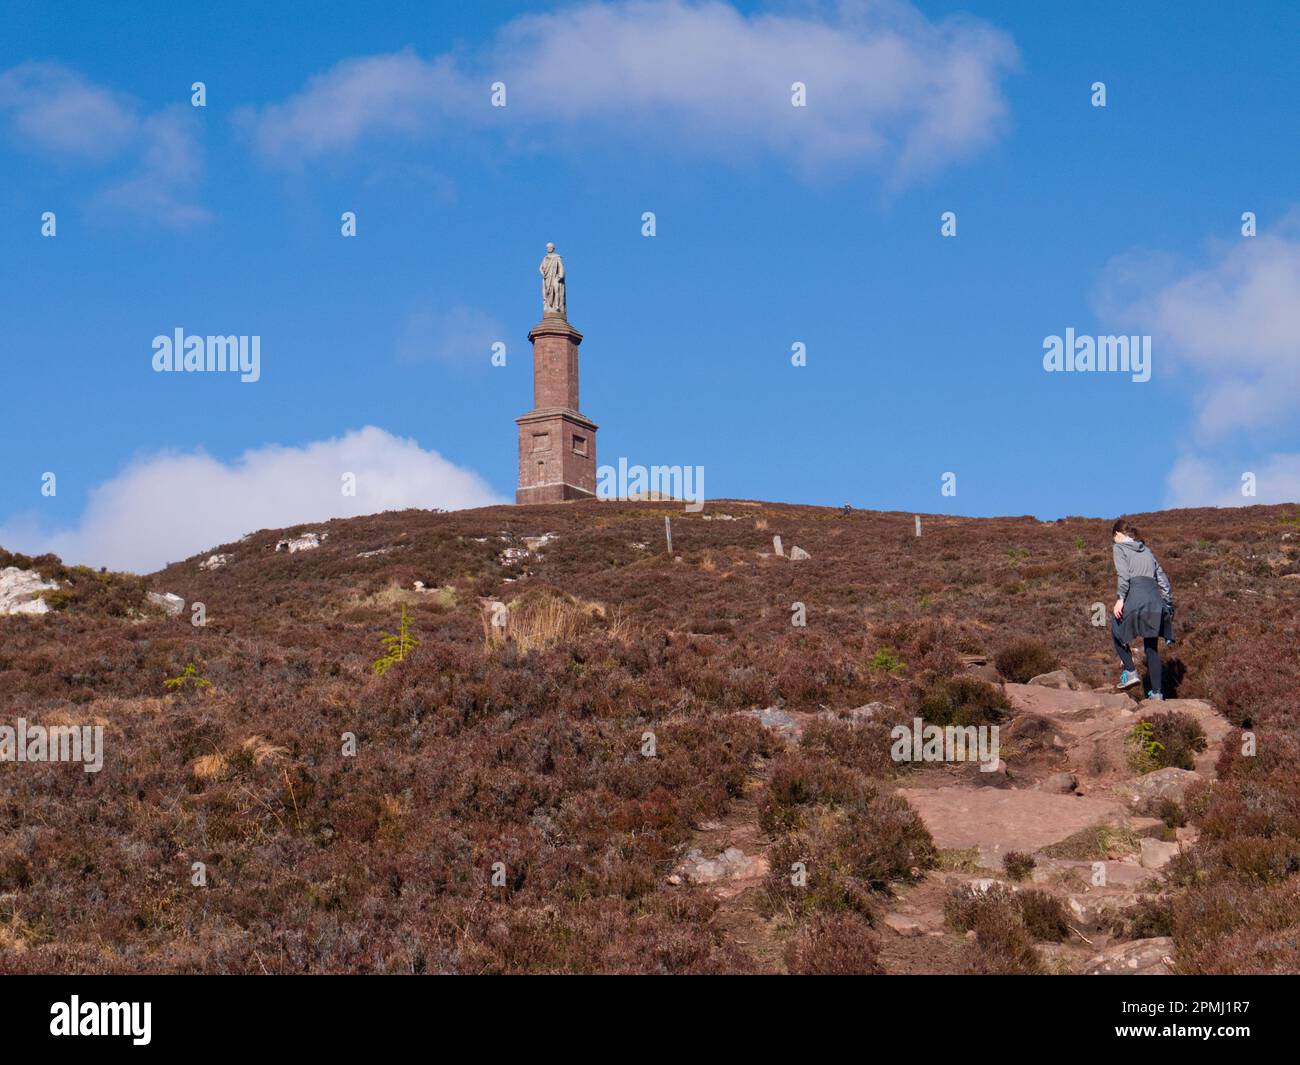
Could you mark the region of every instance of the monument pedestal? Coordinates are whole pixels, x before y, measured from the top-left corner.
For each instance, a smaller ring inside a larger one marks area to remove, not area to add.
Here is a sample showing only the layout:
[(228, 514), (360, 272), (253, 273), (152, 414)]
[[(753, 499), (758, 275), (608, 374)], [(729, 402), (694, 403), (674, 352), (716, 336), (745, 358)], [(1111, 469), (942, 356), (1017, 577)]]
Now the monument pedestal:
[(534, 409), (515, 420), (519, 428), (519, 475), (516, 503), (543, 503), (595, 497), (596, 481), (595, 436), (598, 426), (579, 412), (578, 369), (578, 348), (583, 336), (560, 315), (548, 315), (529, 332), (534, 358)]

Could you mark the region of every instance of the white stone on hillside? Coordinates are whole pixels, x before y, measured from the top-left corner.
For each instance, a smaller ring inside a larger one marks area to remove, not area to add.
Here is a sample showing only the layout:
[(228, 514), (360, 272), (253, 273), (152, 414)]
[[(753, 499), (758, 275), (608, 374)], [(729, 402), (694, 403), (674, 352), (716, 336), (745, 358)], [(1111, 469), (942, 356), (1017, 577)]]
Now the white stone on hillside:
[(50, 609), (48, 603), (38, 594), (43, 591), (56, 590), (59, 586), (57, 582), (45, 582), (36, 570), (23, 570), (13, 566), (0, 570), (0, 615), (37, 615), (47, 613)]
[(325, 534), (318, 534), (314, 532), (308, 532), (296, 538), (288, 538), (278, 541), (275, 548), (277, 552), (287, 550), (289, 554), (318, 548)]
[(231, 556), (227, 554), (212, 554), (205, 561), (199, 564), (199, 568), (205, 570), (211, 570), (222, 567), (228, 563)]
[(732, 846), (713, 857), (706, 857), (700, 848), (692, 848), (675, 872), (679, 883), (682, 879), (701, 884), (711, 884), (725, 879), (758, 877), (766, 874), (768, 866), (764, 856), (747, 856), (740, 848)]
[(1084, 970), (1084, 975), (1167, 975), (1173, 972), (1173, 941), (1168, 936), (1131, 941), (1121, 941), (1108, 946), (1088, 963)]
[(170, 615), (175, 616), (180, 614), (185, 608), (185, 600), (174, 593), (167, 593), (147, 592), (149, 602), (161, 608)]

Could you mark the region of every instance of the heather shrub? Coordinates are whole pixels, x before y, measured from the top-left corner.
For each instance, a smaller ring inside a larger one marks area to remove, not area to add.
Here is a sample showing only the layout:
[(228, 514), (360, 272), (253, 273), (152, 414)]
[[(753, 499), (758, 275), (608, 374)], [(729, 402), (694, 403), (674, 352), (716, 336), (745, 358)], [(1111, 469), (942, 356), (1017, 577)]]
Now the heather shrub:
[[(869, 916), (874, 910), (873, 893), (888, 892), (890, 882), (913, 879), (936, 862), (936, 851), (928, 831), (907, 802), (891, 792), (876, 789), (865, 777), (830, 760), (801, 753), (778, 756), (772, 767), (767, 792), (760, 804), (760, 822), (768, 832), (780, 833), (770, 852), (771, 872), (769, 886), (774, 902), (800, 912), (848, 909)], [(797, 865), (805, 871), (807, 886), (793, 885), (790, 874)]]
[(1154, 814), (1162, 820), (1168, 828), (1173, 829), (1185, 826), (1187, 822), (1187, 817), (1181, 805), (1171, 798), (1165, 798), (1158, 805)]
[(1017, 683), (1026, 683), (1033, 677), (1055, 670), (1059, 665), (1055, 654), (1039, 641), (1034, 639), (1021, 639), (1011, 643), (996, 653), (994, 663), (999, 673), (1008, 680)]
[(1047, 892), (1037, 889), (1027, 889), (1017, 893), (1015, 897), (1025, 928), (1034, 939), (1042, 941), (1061, 942), (1067, 938), (1069, 931), (1066, 912), (1060, 900)]
[(1114, 917), (1110, 923), (1110, 931), (1116, 936), (1126, 939), (1139, 939), (1172, 936), (1174, 927), (1173, 914), (1173, 904), (1170, 899), (1153, 896), (1142, 898), (1135, 904)]
[(1045, 971), (1032, 939), (1015, 907), (991, 905), (978, 908), (973, 923), (975, 938), (969, 968), (970, 973), (978, 975), (1042, 975)]
[(842, 721), (818, 718), (806, 725), (801, 741), (802, 748), (809, 753), (834, 759), (844, 765), (875, 778), (889, 778), (911, 763), (897, 763), (890, 756), (890, 729), (886, 723), (875, 721)]
[(1249, 836), (1223, 840), (1208, 853), (1225, 875), (1246, 883), (1265, 884), (1281, 882), (1300, 870), (1300, 840), (1290, 837), (1266, 838)]
[[(781, 836), (772, 846), (769, 857), (773, 871), (768, 884), (775, 901), (795, 913), (850, 910), (870, 918), (876, 913), (878, 896), (888, 891), (891, 882), (909, 880), (930, 862), (928, 834), (918, 820), (902, 824), (894, 823), (895, 810), (875, 810), (868, 814), (850, 814), (847, 810), (821, 808), (809, 812), (801, 829)], [(807, 883), (801, 887), (790, 880), (797, 868), (803, 868)]]
[(760, 802), (760, 824), (765, 831), (774, 832), (797, 827), (806, 807), (817, 805), (839, 806), (864, 805), (874, 796), (874, 788), (860, 775), (830, 759), (801, 752), (779, 755), (770, 766), (767, 788)]
[(867, 921), (854, 913), (815, 914), (803, 923), (787, 944), (784, 959), (791, 975), (876, 975), (884, 972), (877, 958), (876, 938)]
[(1180, 894), (1173, 905), (1173, 933), (1178, 973), (1195, 975), (1202, 974), (1233, 975), (1248, 973), (1292, 974), (1300, 970), (1300, 898), (1292, 884), (1253, 885), (1234, 880), (1219, 880), (1198, 885)]
[(992, 685), (977, 678), (965, 675), (959, 675), (941, 680), (919, 696), (916, 713), (927, 725), (952, 726), (990, 725), (1000, 723), (1010, 710), (1010, 704), (1003, 693)]
[(993, 883), (984, 891), (971, 884), (962, 884), (955, 887), (946, 895), (944, 902), (944, 913), (946, 924), (955, 931), (961, 933), (968, 932), (973, 926), (976, 915), (982, 907), (996, 906), (1015, 907), (1015, 893), (1003, 884)]
[(1003, 856), (1003, 867), (1010, 880), (1018, 882), (1028, 879), (1036, 865), (1036, 861), (1032, 855), (1012, 850)]

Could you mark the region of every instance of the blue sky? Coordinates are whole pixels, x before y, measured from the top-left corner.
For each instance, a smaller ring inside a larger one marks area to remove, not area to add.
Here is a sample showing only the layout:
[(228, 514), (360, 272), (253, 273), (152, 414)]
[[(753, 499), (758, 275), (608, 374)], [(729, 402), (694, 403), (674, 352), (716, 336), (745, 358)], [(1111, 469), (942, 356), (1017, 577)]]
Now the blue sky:
[[(467, 505), (514, 497), (517, 416), (532, 406), (528, 329), (540, 316), (537, 263), (550, 239), (567, 261), (570, 321), (582, 331), (582, 410), (599, 424), (598, 461), (703, 465), (707, 495), (963, 514), (1107, 515), (1181, 505), (1292, 501), (1300, 497), (1300, 216), (1296, 5), (1191, 3), (635, 4), (133, 4), (129, 15), (81, 4), (10, 2), (0, 54), (0, 284), (6, 412), (0, 479), (0, 546), (146, 570), (256, 529), (399, 505)], [(151, 339), (175, 330), (261, 336), (261, 379), (153, 373)], [(1152, 379), (1043, 371), (1043, 338), (1065, 333), (1152, 335)], [(358, 499), (339, 499), (339, 470), (365, 469)], [(790, 106), (792, 81), (807, 83), (808, 107)], [(356, 211), (358, 236), (340, 236), (341, 212)], [(507, 366), (489, 365), (491, 342), (507, 342)], [(488, 104), (494, 80), (506, 82), (507, 107)], [(957, 236), (940, 236), (942, 212), (957, 213)], [(192, 82), (206, 83), (207, 107), (190, 106)], [(1107, 107), (1091, 106), (1092, 82), (1106, 82)], [(57, 237), (40, 235), (44, 211), (56, 212)], [(1242, 212), (1256, 212), (1258, 235), (1242, 236)], [(807, 366), (790, 365), (794, 342), (807, 344)], [(1242, 473), (1255, 473), (1257, 497), (1241, 496)], [(940, 495), (943, 473), (957, 474), (957, 495)], [(641, 236), (644, 211), (655, 212), (657, 235)], [(57, 474), (57, 494), (42, 495), (44, 473)]]

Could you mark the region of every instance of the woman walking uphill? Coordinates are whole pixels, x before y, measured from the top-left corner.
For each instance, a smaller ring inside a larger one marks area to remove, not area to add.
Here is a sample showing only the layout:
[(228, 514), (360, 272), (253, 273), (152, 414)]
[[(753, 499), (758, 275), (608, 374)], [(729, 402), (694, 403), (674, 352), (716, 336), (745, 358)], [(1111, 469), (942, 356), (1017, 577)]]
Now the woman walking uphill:
[(1172, 589), (1169, 579), (1132, 522), (1121, 518), (1114, 523), (1112, 533), (1114, 563), (1117, 575), (1117, 599), (1113, 609), (1112, 634), (1115, 648), (1123, 667), (1117, 687), (1122, 690), (1140, 682), (1140, 677), (1135, 670), (1129, 644), (1138, 637), (1142, 638), (1146, 656), (1150, 687), (1147, 693), (1149, 699), (1162, 700), (1162, 667), (1157, 640), (1162, 637), (1171, 644), (1174, 639), (1172, 624), (1174, 607)]

